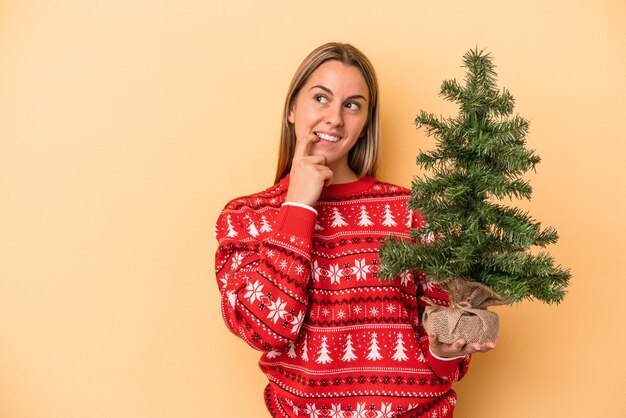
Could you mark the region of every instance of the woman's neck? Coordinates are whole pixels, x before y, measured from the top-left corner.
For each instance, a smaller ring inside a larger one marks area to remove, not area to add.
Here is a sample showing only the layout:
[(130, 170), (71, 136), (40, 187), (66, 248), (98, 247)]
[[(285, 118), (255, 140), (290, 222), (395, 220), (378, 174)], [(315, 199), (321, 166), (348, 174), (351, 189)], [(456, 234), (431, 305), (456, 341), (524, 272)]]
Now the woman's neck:
[(337, 167), (329, 166), (329, 167), (333, 172), (333, 178), (330, 184), (339, 184), (350, 183), (358, 180), (359, 178), (357, 174), (346, 164), (345, 165), (341, 165)]

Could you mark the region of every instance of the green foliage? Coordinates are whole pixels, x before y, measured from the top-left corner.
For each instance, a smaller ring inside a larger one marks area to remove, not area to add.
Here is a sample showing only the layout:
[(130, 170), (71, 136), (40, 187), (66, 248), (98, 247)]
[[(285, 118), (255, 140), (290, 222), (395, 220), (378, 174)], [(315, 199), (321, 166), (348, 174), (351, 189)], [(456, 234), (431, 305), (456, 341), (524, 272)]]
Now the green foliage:
[[(558, 303), (563, 299), (570, 276), (569, 271), (555, 265), (552, 257), (545, 252), (531, 253), (531, 247), (543, 247), (557, 242), (558, 236), (554, 228), (541, 229), (541, 224), (517, 208), (495, 203), (504, 199), (531, 199), (532, 186), (520, 177), (540, 162), (540, 157), (532, 150), (525, 148), (525, 137), (528, 132), (529, 123), (519, 116), (513, 116), (514, 98), (506, 89), (498, 90), (494, 68), (490, 55), (476, 49), (464, 54), (464, 65), (467, 69), (464, 87), (455, 80), (443, 81), (440, 93), (444, 98), (459, 105), (459, 115), (454, 118), (443, 118), (421, 111), (415, 120), (416, 126), (425, 128), (427, 135), (437, 138), (436, 149), (418, 154), (417, 165), (431, 173), (414, 179), (408, 207), (421, 212), (428, 222), (423, 228), (410, 231), (413, 243), (391, 237), (380, 247), (381, 277), (388, 279), (408, 270), (426, 271), (434, 281), (443, 282), (453, 277), (482, 282), (501, 294), (509, 303), (535, 298), (547, 303)], [(424, 242), (426, 236), (437, 237), (431, 242)]]

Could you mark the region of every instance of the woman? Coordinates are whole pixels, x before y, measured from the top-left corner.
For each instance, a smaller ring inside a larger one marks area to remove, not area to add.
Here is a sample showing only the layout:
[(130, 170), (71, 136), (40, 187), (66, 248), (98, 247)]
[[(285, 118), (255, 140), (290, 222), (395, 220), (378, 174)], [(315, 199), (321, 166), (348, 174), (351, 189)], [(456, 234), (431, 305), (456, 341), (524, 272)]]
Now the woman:
[(215, 227), (219, 246), (216, 255), (216, 272), (221, 293), (223, 317), (230, 330), (263, 353), (259, 365), (270, 381), (265, 391), (265, 402), (273, 417), (392, 417), (451, 416), (457, 398), (450, 385), (466, 373), (471, 352), (491, 350), (493, 344), (438, 343), (435, 336), (426, 335), (419, 318), (424, 307), (418, 298), (424, 295), (441, 304), (447, 304), (447, 295), (422, 274), (407, 273), (389, 282), (379, 282), (378, 245), (390, 234), (409, 239), (409, 229), (421, 227), (421, 217), (406, 210), (409, 190), (374, 179), (379, 147), (379, 113), (378, 84), (371, 64), (359, 50), (348, 44), (328, 43), (316, 49), (303, 61), (293, 78), (285, 103), (276, 184), (264, 191), (231, 201), (222, 211)]

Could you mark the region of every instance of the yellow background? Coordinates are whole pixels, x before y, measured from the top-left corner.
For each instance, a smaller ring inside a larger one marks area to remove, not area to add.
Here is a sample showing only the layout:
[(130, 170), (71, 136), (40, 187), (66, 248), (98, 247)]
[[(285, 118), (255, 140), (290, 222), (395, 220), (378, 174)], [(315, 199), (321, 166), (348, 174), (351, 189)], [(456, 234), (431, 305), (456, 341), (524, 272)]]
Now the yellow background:
[(383, 152), (380, 179), (408, 186), (416, 170), (414, 160), (420, 148), (433, 145), (411, 122), (420, 109), (448, 115), (456, 109), (436, 96), (442, 79), (463, 77), (460, 58), (470, 47), (484, 47), (493, 53), (501, 84), (517, 98), (516, 111), (532, 122), (528, 143), (544, 160), (529, 177), (535, 189), (532, 203), (522, 204), (535, 218), (558, 229), (562, 240), (550, 250), (560, 264), (572, 268), (573, 278), (567, 299), (558, 307), (532, 302), (498, 308), (503, 326), (497, 350), (475, 357), (468, 376), (456, 387), (460, 397), (456, 417), (626, 417), (626, 363), (623, 319), (626, 289), (624, 269), (625, 195), (626, 5), (623, 0), (339, 1), (294, 2), (290, 1), (3, 0), (0, 7), (0, 414), (1, 418), (136, 418), (265, 417), (262, 395), (264, 379), (256, 365), (259, 354), (228, 332), (222, 321), (212, 259), (216, 246), (212, 228), (219, 211), (229, 199), (266, 188), (273, 180), (282, 105), (290, 78), (302, 58), (320, 43), (335, 40), (353, 43), (368, 55), (378, 71), (382, 92)]

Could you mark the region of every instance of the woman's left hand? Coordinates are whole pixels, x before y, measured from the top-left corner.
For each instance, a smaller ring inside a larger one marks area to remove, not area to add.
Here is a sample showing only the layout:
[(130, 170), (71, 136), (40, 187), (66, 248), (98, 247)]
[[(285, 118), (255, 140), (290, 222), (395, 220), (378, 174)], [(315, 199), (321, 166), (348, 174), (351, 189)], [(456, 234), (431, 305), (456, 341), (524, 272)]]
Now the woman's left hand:
[(429, 337), (430, 348), (433, 354), (439, 357), (458, 357), (479, 352), (486, 352), (495, 348), (496, 346), (495, 342), (475, 343), (467, 343), (462, 339), (460, 339), (451, 344), (442, 343), (437, 340), (437, 337), (433, 332)]

